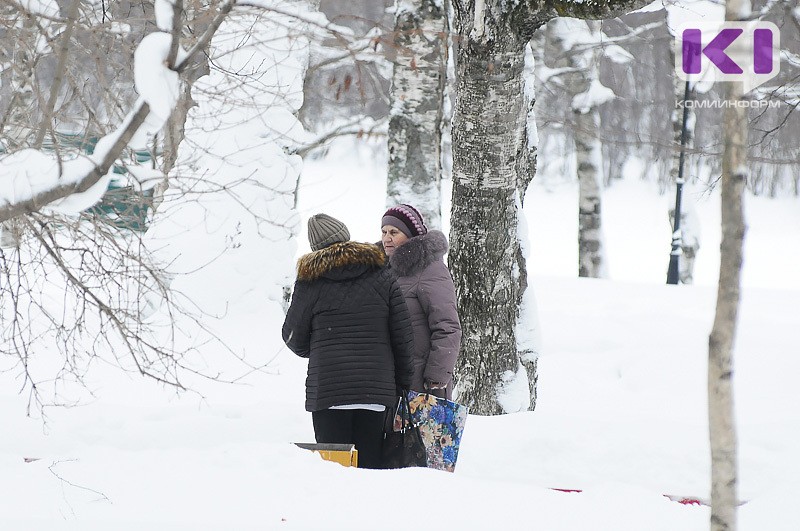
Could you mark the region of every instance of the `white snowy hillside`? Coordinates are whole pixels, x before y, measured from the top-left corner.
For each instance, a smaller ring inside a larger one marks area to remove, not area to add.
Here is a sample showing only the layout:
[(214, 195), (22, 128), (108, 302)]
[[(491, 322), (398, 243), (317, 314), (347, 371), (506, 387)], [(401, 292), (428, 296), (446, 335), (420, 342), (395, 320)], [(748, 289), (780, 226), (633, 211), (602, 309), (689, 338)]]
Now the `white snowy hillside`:
[[(280, 304), (267, 298), (243, 297), (215, 326), (238, 333), (238, 343), (268, 363), (267, 370), (250, 374), (235, 385), (199, 384), (204, 400), (192, 393), (179, 396), (141, 379), (99, 366), (90, 376), (97, 398), (79, 407), (46, 409), (47, 418), (27, 417), (19, 382), (4, 375), (0, 395), (3, 436), (0, 441), (0, 529), (17, 531), (68, 530), (94, 531), (305, 530), (407, 529), (410, 523), (457, 529), (489, 529), (702, 531), (708, 528), (709, 508), (672, 499), (708, 499), (710, 470), (705, 400), (707, 341), (714, 313), (718, 203), (717, 192), (689, 194), (704, 228), (694, 286), (664, 286), (671, 232), (665, 215), (670, 198), (661, 196), (647, 183), (628, 178), (605, 192), (605, 226), (610, 266), (609, 280), (576, 279), (576, 190), (574, 184), (533, 184), (525, 205), (532, 243), (532, 287), (536, 290), (544, 345), (539, 367), (539, 402), (535, 412), (468, 419), (455, 474), (425, 469), (379, 471), (345, 468), (294, 447), (290, 442), (314, 440), (310, 416), (303, 410), (305, 362), (283, 347), (279, 332), (283, 317)], [(790, 531), (797, 528), (800, 479), (800, 390), (794, 381), (800, 370), (800, 280), (800, 203), (799, 199), (768, 200), (746, 197), (748, 225), (742, 306), (735, 356), (736, 410), (739, 434), (740, 530)], [(380, 146), (342, 141), (323, 159), (305, 164), (301, 190), (300, 221), (321, 210), (347, 222), (355, 240), (377, 241), (383, 205), (384, 167)], [(217, 284), (201, 277), (202, 284), (185, 288), (204, 292), (205, 301), (228, 300), (229, 283)], [(256, 230), (240, 235), (243, 248), (261, 244)], [(264, 260), (263, 276), (282, 275), (283, 269)], [(299, 241), (299, 253), (309, 250), (306, 241)]]

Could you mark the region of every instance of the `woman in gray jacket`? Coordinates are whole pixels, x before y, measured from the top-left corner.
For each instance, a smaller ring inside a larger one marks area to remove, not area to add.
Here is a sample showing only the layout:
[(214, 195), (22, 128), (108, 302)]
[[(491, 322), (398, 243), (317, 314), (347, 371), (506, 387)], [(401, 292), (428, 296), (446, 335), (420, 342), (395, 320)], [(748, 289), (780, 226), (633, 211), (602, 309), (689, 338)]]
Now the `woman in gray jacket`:
[(427, 229), (419, 212), (411, 206), (403, 204), (388, 209), (382, 219), (382, 243), (389, 260), (389, 266), (396, 277), (403, 293), (411, 317), (414, 335), (412, 390), (431, 393), (442, 398), (452, 399), (453, 373), (461, 342), (461, 327), (458, 315), (453, 280), (442, 258), (448, 249), (447, 237), (440, 231)]

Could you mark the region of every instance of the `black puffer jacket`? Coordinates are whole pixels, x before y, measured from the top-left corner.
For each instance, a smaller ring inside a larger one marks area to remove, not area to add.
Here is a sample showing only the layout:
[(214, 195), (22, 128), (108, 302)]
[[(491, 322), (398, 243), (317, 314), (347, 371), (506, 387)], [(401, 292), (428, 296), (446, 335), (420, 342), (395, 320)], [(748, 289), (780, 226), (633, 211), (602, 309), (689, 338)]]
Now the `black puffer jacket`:
[(385, 256), (375, 245), (344, 241), (305, 255), (298, 261), (298, 273), (291, 304), (282, 329), (283, 338), (288, 347), (298, 355), (309, 359), (306, 387), (306, 411), (316, 411), (339, 405), (358, 404), (381, 404), (390, 407), (396, 402), (396, 387), (408, 388), (411, 380), (411, 356), (413, 348), (413, 334), (409, 313), (399, 286), (384, 266)]

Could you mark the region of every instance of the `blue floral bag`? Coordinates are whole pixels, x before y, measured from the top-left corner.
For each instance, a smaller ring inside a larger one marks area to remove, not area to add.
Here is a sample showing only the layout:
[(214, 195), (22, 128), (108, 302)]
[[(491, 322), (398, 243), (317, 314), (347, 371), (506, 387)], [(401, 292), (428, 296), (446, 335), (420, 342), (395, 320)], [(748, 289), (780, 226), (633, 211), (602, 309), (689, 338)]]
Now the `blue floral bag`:
[[(468, 407), (433, 395), (408, 391), (408, 400), (412, 423), (418, 426), (427, 452), (428, 467), (453, 472), (456, 464), (460, 443), (468, 413)], [(396, 426), (403, 418), (398, 414), (395, 420)]]

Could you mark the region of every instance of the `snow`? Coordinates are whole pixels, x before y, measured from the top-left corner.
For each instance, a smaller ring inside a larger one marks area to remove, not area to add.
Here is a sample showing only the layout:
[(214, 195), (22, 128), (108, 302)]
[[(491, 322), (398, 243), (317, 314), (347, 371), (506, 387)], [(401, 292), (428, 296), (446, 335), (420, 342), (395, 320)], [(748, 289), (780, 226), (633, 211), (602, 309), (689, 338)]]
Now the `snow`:
[(164, 176), (162, 171), (151, 167), (136, 165), (129, 165), (127, 168), (131, 183), (137, 190), (145, 191), (151, 189), (164, 180)]
[[(47, 422), (25, 416), (25, 399), (8, 372), (0, 392), (0, 409), (8, 436), (0, 439), (0, 527), (13, 530), (266, 529), (373, 529), (376, 521), (387, 529), (407, 528), (407, 521), (386, 519), (387, 496), (401, 485), (422, 485), (436, 494), (437, 507), (448, 507), (448, 525), (464, 529), (537, 527), (550, 530), (707, 530), (709, 508), (680, 505), (663, 494), (708, 498), (709, 472), (705, 394), (705, 358), (714, 309), (718, 240), (718, 192), (687, 194), (704, 222), (706, 243), (698, 255), (695, 286), (664, 286), (669, 247), (668, 199), (636, 174), (605, 191), (605, 208), (608, 252), (613, 261), (609, 280), (576, 279), (576, 185), (533, 182), (525, 208), (531, 242), (530, 274), (544, 337), (539, 363), (538, 409), (496, 417), (469, 417), (455, 475), (429, 470), (374, 471), (346, 469), (288, 444), (314, 440), (310, 417), (303, 409), (306, 363), (283, 348), (279, 332), (283, 316), (278, 302), (257, 296), (231, 297), (228, 271), (246, 266), (247, 276), (241, 287), (284, 274), (282, 263), (249, 262), (277, 248), (264, 246), (254, 233), (246, 233), (241, 245), (259, 250), (242, 256), (236, 249), (214, 276), (188, 279), (185, 287), (204, 291), (209, 300), (229, 301), (229, 315), (214, 326), (269, 365), (233, 386), (198, 383), (203, 399), (193, 394), (178, 396), (151, 383), (100, 366), (89, 377), (98, 399), (78, 408), (47, 410)], [(800, 461), (795, 448), (800, 429), (800, 389), (793, 383), (800, 364), (796, 354), (800, 282), (795, 275), (800, 258), (800, 211), (797, 198), (769, 200), (747, 196), (748, 231), (734, 382), (740, 445), (740, 530), (792, 530), (798, 511)], [(299, 213), (329, 212), (347, 223), (355, 240), (375, 241), (383, 205), (382, 159), (376, 141), (335, 142), (328, 159), (306, 162)], [(183, 233), (165, 241), (190, 249)], [(208, 362), (224, 364), (221, 352), (207, 351)], [(550, 488), (583, 489), (581, 493), (559, 492)], [(305, 239), (296, 253), (308, 252)]]
[(750, 0), (740, 0), (737, 2), (730, 2), (726, 3), (726, 6), (734, 5), (737, 9), (736, 11), (732, 13), (732, 20), (746, 20), (752, 15), (751, 2)]
[(392, 13), (396, 20), (402, 13), (415, 13), (418, 9), (418, 7), (413, 0), (395, 0), (394, 5), (387, 8), (387, 12)]
[[(541, 352), (542, 342), (537, 303), (534, 288), (524, 290), (520, 306), (519, 315), (517, 321), (516, 338), (518, 351), (522, 352), (523, 361), (527, 362), (536, 360)], [(529, 261), (531, 257), (528, 229), (528, 221), (517, 194), (516, 199), (518, 211), (518, 220), (517, 237), (520, 244), (520, 251), (525, 260)], [(529, 390), (525, 391), (529, 396)]]
[(16, 3), (21, 8), (32, 14), (47, 17), (58, 17), (60, 12), (58, 4), (55, 0), (12, 0), (12, 4)]
[[(101, 177), (97, 182), (84, 192), (80, 193), (74, 193), (48, 205), (48, 209), (65, 214), (72, 215), (77, 215), (100, 201), (107, 190), (113, 176), (113, 170), (111, 170)], [(90, 159), (84, 157), (80, 157), (72, 161), (70, 161), (64, 164), (64, 176), (68, 182), (78, 182), (91, 172), (95, 165)]]
[(600, 32), (593, 32), (590, 28), (586, 21), (578, 19), (559, 17), (550, 22), (554, 27), (553, 31), (555, 36), (563, 41), (561, 45), (563, 50), (568, 51), (580, 46), (588, 46), (602, 43), (601, 42), (602, 37)]
[(625, 64), (629, 62), (634, 59), (634, 56), (629, 52), (620, 46), (612, 44), (610, 45), (605, 45), (603, 48), (603, 54), (610, 59), (616, 63), (621, 64)]
[(486, 13), (485, 0), (475, 0), (473, 27), (470, 33), (470, 38), (476, 40), (481, 40), (485, 34), (485, 21)]
[(149, 106), (152, 113), (164, 121), (168, 119), (179, 97), (179, 74), (167, 66), (172, 37), (169, 33), (161, 32), (153, 32), (144, 37), (134, 53), (134, 73), (136, 90)]
[(156, 19), (157, 27), (163, 32), (171, 33), (173, 24), (173, 18), (174, 12), (173, 8), (174, 4), (174, 0), (155, 0), (154, 8)]
[[(4, 156), (0, 156), (0, 206), (26, 201), (57, 186), (77, 184), (94, 168), (94, 162), (89, 158), (82, 156), (63, 162), (60, 168), (56, 160), (36, 150), (26, 149)], [(68, 197), (48, 205), (48, 209), (64, 213), (75, 214), (96, 203), (106, 191), (111, 178), (110, 173), (100, 178), (98, 182), (83, 193), (75, 193)]]
[(651, 3), (633, 12), (634, 13), (645, 13), (659, 11), (665, 8), (668, 2), (665, 0), (656, 0)]
[(505, 414), (514, 413), (528, 410), (530, 406), (530, 396), (529, 381), (527, 373), (521, 362), (515, 371), (506, 371), (502, 377), (502, 382), (498, 385), (497, 392), (497, 400)]
[(132, 30), (131, 26), (126, 23), (122, 23), (118, 21), (112, 21), (109, 26), (108, 32), (112, 33), (119, 34), (119, 35), (126, 36), (130, 34)]
[(616, 97), (612, 89), (605, 86), (597, 79), (592, 79), (590, 85), (585, 92), (578, 94), (573, 98), (572, 105), (573, 109), (580, 112), (585, 113), (594, 108), (614, 99)]
[[(617, 182), (603, 193), (603, 225), (608, 229), (605, 233), (610, 279), (647, 283), (665, 282), (672, 230), (667, 212), (674, 204), (674, 191), (642, 202), (642, 196), (654, 195), (653, 185), (634, 179)], [(745, 239), (746, 256), (743, 267), (743, 281), (745, 285), (774, 289), (800, 290), (800, 280), (788, 272), (800, 266), (800, 209), (795, 198), (780, 198), (772, 200), (747, 194), (745, 200), (745, 220), (748, 227)], [(525, 201), (532, 244), (531, 273), (536, 274), (570, 276), (577, 274), (577, 249), (575, 245), (565, 246), (560, 242), (577, 240), (578, 223), (575, 208), (578, 193), (577, 184), (553, 182), (552, 177), (547, 187), (537, 186)], [(709, 192), (701, 183), (684, 190), (684, 209), (693, 206), (703, 231), (703, 247), (698, 253), (695, 264), (695, 284), (715, 286), (719, 269), (720, 219), (719, 191)], [(777, 260), (768, 247), (777, 244), (781, 249), (781, 258)]]
[[(212, 43), (215, 54), (211, 74), (198, 80), (193, 87), (193, 98), (198, 104), (189, 111), (185, 140), (180, 149), (180, 170), (170, 179), (170, 186), (147, 238), (175, 276), (172, 287), (189, 297), (205, 315), (216, 316), (213, 325), (225, 327), (223, 316), (236, 320), (236, 332), (230, 332), (232, 350), (257, 366), (264, 362), (265, 351), (261, 345), (269, 336), (261, 321), (263, 305), (281, 307), (285, 288), (293, 282), (293, 257), (297, 246), (294, 236), (299, 229), (299, 218), (293, 210), (294, 192), (301, 168), (301, 159), (285, 148), (306, 135), (292, 113), (300, 107), (304, 54), (294, 49), (307, 50), (307, 46), (284, 37), (298, 32), (293, 18), (273, 16), (268, 19), (245, 16), (227, 18)], [(187, 324), (181, 341), (189, 344), (209, 335), (194, 324)], [(248, 73), (261, 68), (257, 83), (242, 84), (224, 73), (232, 71)], [(272, 35), (275, 40), (254, 38), (248, 31), (260, 36)], [(238, 46), (248, 51), (244, 54), (229, 53)], [(262, 87), (281, 87), (281, 93)], [(247, 330), (261, 330), (255, 337)]]
[[(536, 97), (536, 80), (535, 75), (536, 69), (543, 65), (536, 65), (533, 51), (531, 43), (527, 43), (525, 50), (524, 73), (524, 92), (527, 101), (535, 101)], [(534, 108), (532, 106), (528, 111), (526, 124), (527, 144), (527, 149), (530, 151), (537, 149), (539, 144), (539, 137)]]
[(0, 157), (0, 205), (24, 201), (45, 190), (50, 189), (54, 176), (57, 176), (58, 170), (56, 161), (33, 149), (26, 149), (9, 155)]

